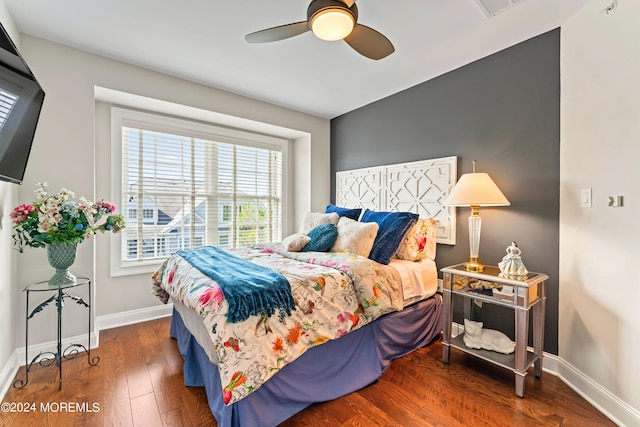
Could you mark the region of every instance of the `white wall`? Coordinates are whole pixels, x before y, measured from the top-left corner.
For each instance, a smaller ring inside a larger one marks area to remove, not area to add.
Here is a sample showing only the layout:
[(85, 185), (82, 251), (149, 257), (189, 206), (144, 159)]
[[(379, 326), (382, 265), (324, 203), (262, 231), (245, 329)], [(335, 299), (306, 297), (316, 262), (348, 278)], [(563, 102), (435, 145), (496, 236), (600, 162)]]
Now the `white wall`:
[[(265, 126), (274, 132), (289, 132), (299, 136), (293, 143), (296, 162), (293, 168), (295, 185), (305, 187), (296, 194), (293, 203), (294, 213), (290, 217), (289, 229), (295, 229), (305, 211), (323, 209), (329, 200), (329, 152), (330, 124), (328, 120), (293, 111), (80, 51), (22, 34), (21, 52), (46, 92), (45, 100), (24, 183), (19, 194), (19, 203), (33, 201), (33, 190), (38, 181), (48, 181), (51, 194), (65, 187), (92, 200), (111, 199), (110, 176), (109, 118), (100, 113), (105, 103), (96, 101), (96, 94), (128, 93), (137, 95), (136, 100), (160, 100), (163, 107), (179, 105), (188, 106), (187, 110), (224, 118), (239, 117), (252, 126)], [(109, 261), (110, 235), (97, 235), (92, 241), (80, 244), (77, 259), (72, 269), (75, 275), (93, 278), (96, 288), (94, 308), (96, 316), (107, 316), (126, 311), (143, 310), (161, 304), (151, 293), (150, 274), (110, 278)], [(53, 273), (47, 262), (45, 250), (29, 248), (19, 256), (17, 286), (22, 287), (29, 283), (46, 279)], [(45, 310), (33, 319), (38, 325), (30, 328), (30, 344), (53, 340), (55, 329), (46, 326), (55, 322), (55, 310)], [(86, 311), (68, 303), (63, 313), (65, 337), (86, 333)], [(16, 324), (18, 348), (24, 345), (23, 321)], [(24, 314), (24, 295), (14, 297), (20, 319)], [(119, 201), (111, 200), (119, 207)]]
[[(592, 380), (577, 384), (587, 394), (610, 396), (615, 403), (599, 398), (600, 406), (626, 425), (638, 425), (640, 421), (640, 370), (637, 363), (640, 350), (640, 288), (636, 276), (640, 252), (640, 209), (638, 185), (640, 180), (640, 2), (636, 0), (618, 0), (618, 8), (610, 16), (603, 12), (612, 0), (593, 0), (561, 28), (561, 125), (560, 303), (559, 308), (559, 358)], [(593, 188), (593, 208), (580, 208), (580, 192), (582, 188)], [(607, 207), (608, 196), (624, 195), (624, 208)], [(564, 376), (571, 377), (573, 372), (564, 372)]]

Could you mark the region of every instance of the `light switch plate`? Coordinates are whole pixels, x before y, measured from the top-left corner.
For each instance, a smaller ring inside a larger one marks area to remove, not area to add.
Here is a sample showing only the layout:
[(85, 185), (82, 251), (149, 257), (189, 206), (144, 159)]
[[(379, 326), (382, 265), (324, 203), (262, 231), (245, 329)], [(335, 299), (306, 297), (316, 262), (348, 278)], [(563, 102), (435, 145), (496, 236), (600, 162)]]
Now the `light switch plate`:
[(585, 188), (581, 189), (581, 207), (592, 207), (592, 189), (590, 188)]

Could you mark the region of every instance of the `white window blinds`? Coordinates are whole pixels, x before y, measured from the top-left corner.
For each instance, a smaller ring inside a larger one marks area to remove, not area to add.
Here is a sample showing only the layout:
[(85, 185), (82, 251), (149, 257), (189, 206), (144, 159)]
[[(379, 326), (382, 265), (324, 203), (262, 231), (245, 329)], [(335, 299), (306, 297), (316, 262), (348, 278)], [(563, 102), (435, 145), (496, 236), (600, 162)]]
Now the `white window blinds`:
[(0, 88), (0, 132), (5, 124), (14, 107), (18, 100), (18, 95), (16, 95), (3, 88)]
[(283, 145), (264, 143), (264, 137), (239, 131), (236, 137), (231, 130), (181, 122), (177, 124), (174, 120), (148, 122), (124, 117), (121, 124), (122, 173), (121, 202), (127, 223), (122, 235), (121, 259), (123, 263), (164, 258), (177, 250), (209, 245), (224, 247), (249, 246), (259, 242), (280, 241), (282, 232)]

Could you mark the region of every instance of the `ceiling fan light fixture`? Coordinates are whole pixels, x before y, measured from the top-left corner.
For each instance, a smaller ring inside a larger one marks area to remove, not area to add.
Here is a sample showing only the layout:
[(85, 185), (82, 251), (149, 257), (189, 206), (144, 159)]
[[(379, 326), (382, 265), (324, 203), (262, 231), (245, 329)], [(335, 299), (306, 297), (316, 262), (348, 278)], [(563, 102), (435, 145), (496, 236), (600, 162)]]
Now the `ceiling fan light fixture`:
[(354, 17), (350, 11), (343, 8), (330, 8), (319, 11), (311, 18), (310, 25), (313, 32), (317, 37), (323, 40), (330, 41), (341, 40), (348, 36), (353, 30), (355, 23)]
[(393, 44), (381, 33), (369, 27), (358, 23), (358, 9), (354, 0), (311, 0), (307, 10), (307, 20), (269, 28), (245, 35), (245, 40), (249, 43), (263, 43), (287, 39), (311, 31), (317, 37), (323, 40), (332, 41), (342, 40), (354, 50), (365, 57), (374, 60), (378, 60), (386, 57), (395, 51)]

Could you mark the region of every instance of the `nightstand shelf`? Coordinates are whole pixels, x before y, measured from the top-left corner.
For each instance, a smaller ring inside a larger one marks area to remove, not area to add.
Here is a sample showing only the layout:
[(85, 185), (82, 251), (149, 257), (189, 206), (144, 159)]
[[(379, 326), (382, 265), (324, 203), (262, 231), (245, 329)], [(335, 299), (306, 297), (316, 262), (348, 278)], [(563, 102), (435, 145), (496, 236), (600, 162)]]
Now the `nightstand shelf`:
[[(464, 332), (454, 337), (450, 340), (450, 346), (471, 354), (479, 358), (515, 372), (515, 353), (509, 354), (503, 354), (487, 350), (470, 348), (466, 347), (463, 341)], [(529, 367), (534, 364), (538, 357), (531, 351), (527, 351), (527, 355), (526, 366)]]
[[(451, 346), (455, 348), (512, 371), (515, 375), (515, 393), (520, 397), (524, 397), (524, 379), (530, 366), (534, 366), (534, 375), (541, 378), (544, 337), (545, 286), (548, 275), (541, 273), (530, 273), (526, 276), (516, 278), (503, 276), (497, 266), (486, 266), (483, 272), (467, 271), (462, 263), (441, 269), (443, 276), (444, 319), (443, 344), (443, 362), (449, 363)], [(511, 354), (504, 354), (492, 351), (468, 348), (463, 341), (464, 332), (452, 338), (453, 307), (454, 297), (463, 298), (465, 303), (465, 318), (470, 319), (470, 308), (473, 301), (497, 305), (513, 309), (515, 318), (515, 351)], [(461, 278), (475, 283), (480, 282), (490, 285), (498, 285), (503, 289), (491, 289), (486, 293), (479, 292), (473, 286), (467, 287), (457, 286)], [(528, 351), (528, 327), (530, 310), (532, 314), (533, 330), (533, 351)]]

